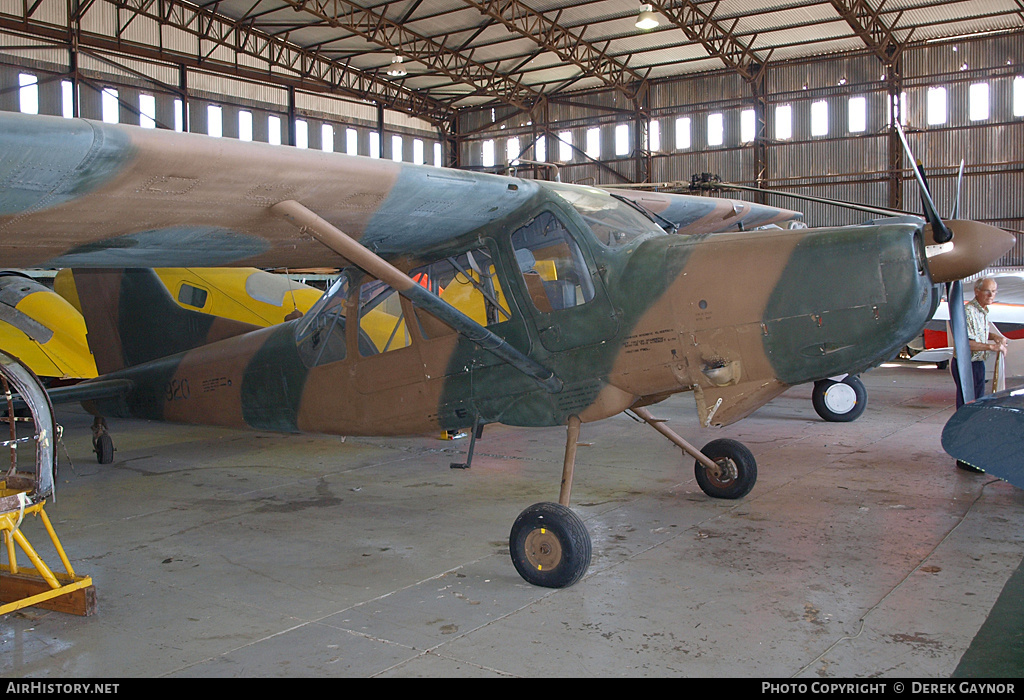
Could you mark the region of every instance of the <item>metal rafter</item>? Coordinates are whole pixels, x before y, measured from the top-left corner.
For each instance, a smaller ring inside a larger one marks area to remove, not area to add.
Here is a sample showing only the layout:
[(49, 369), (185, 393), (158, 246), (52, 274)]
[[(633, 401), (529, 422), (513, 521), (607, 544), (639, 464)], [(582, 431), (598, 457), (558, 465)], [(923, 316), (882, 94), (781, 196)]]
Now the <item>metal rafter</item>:
[(735, 31), (739, 20), (738, 16), (728, 28), (712, 17), (720, 2), (715, 2), (708, 12), (691, 0), (653, 0), (650, 4), (684, 32), (689, 39), (699, 43), (711, 56), (719, 59), (730, 69), (738, 73), (748, 82), (756, 82), (768, 61), (770, 54), (763, 59), (758, 58), (752, 47), (757, 35), (753, 35), (749, 43), (744, 43), (739, 40)]
[(884, 22), (881, 17), (886, 0), (881, 0), (874, 9), (867, 0), (830, 0), (832, 5), (843, 19), (864, 43), (885, 65), (889, 65), (898, 58), (905, 44), (896, 40), (894, 30), (903, 14), (901, 10), (891, 22)]
[[(0, 27), (16, 31), (25, 31), (63, 43), (71, 42), (84, 47), (180, 64), (213, 72), (315, 91), (336, 92), (361, 99), (374, 101), (388, 108), (401, 111), (439, 123), (449, 120), (455, 112), (451, 106), (391, 82), (352, 68), (292, 44), (285, 38), (271, 36), (247, 23), (235, 22), (210, 10), (177, 0), (89, 0), (72, 6), (69, 28), (43, 23), (24, 12), (19, 16), (0, 13)], [(199, 39), (200, 50), (193, 54), (127, 40), (123, 35), (124, 29), (139, 16), (154, 20), (164, 27), (169, 27), (185, 32)], [(98, 3), (107, 3), (130, 13), (112, 27), (110, 35), (84, 31), (78, 25), (82, 16)], [(264, 69), (213, 58), (214, 51), (222, 46), (233, 53), (254, 58), (266, 65)]]
[(564, 61), (578, 66), (585, 74), (599, 78), (607, 85), (622, 92), (632, 99), (641, 91), (648, 75), (641, 75), (607, 52), (609, 42), (600, 48), (576, 35), (558, 23), (561, 13), (560, 9), (552, 21), (543, 14), (534, 10), (519, 0), (462, 0), (468, 5), (477, 9), (483, 14), (500, 22), (512, 33), (532, 40), (539, 46), (552, 52)]
[(486, 65), (473, 60), (471, 49), (468, 54), (446, 47), (444, 37), (439, 41), (419, 34), (377, 12), (360, 6), (347, 0), (281, 0), (288, 6), (316, 17), (329, 26), (345, 29), (372, 43), (423, 64), (458, 83), (471, 86), (477, 94), (487, 95), (527, 112), (543, 100), (543, 95), (500, 71), (498, 65)]

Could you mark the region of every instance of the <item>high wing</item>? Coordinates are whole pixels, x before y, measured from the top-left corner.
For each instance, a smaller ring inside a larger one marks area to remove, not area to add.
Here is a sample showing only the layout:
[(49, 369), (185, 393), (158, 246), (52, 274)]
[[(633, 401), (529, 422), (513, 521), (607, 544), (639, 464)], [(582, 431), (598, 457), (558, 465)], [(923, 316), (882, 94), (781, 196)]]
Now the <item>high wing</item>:
[[(157, 267), (224, 266), (278, 267), (342, 266), (346, 261), (271, 212), (272, 205), (293, 199), (381, 256), (389, 258), (434, 249), (459, 236), (505, 218), (531, 200), (542, 185), (534, 181), (228, 139), (79, 120), (0, 112), (0, 259), (6, 267)], [(723, 229), (750, 216), (751, 204), (697, 197), (628, 192), (658, 212), (669, 209), (673, 222), (689, 232), (700, 233)], [(762, 206), (756, 218), (759, 222), (790, 221), (797, 213)]]

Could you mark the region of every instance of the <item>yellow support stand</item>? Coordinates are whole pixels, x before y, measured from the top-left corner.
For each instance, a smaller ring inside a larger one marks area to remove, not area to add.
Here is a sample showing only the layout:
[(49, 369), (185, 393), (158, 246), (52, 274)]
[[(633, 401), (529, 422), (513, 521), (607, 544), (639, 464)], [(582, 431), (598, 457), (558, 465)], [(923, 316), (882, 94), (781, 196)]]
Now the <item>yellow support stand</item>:
[[(45, 500), (33, 504), (27, 491), (7, 488), (6, 482), (0, 480), (0, 529), (6, 554), (6, 562), (0, 563), (0, 615), (31, 606), (86, 616), (96, 612), (96, 596), (91, 577), (76, 575), (44, 509)], [(21, 530), (27, 516), (37, 516), (41, 521), (64, 567), (64, 572), (54, 572), (43, 560)], [(16, 545), (23, 551), (32, 565), (22, 567), (18, 566)]]

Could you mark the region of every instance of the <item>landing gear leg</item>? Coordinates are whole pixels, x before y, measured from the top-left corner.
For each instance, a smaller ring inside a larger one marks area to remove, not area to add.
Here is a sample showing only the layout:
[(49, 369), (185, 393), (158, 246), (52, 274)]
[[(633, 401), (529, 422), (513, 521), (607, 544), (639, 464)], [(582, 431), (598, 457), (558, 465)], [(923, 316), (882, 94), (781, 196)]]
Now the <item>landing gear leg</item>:
[(576, 415), (569, 417), (559, 503), (539, 503), (529, 507), (519, 515), (512, 527), (509, 540), (510, 554), (515, 568), (526, 581), (534, 585), (552, 588), (568, 587), (577, 582), (587, 571), (592, 557), (592, 543), (582, 519), (568, 507), (581, 422)]
[(114, 450), (112, 439), (108, 433), (106, 423), (104, 418), (100, 416), (96, 416), (92, 425), (93, 443), (93, 447), (99, 464), (108, 464), (112, 463)]
[(695, 459), (695, 477), (700, 488), (708, 495), (715, 498), (738, 499), (748, 494), (755, 484), (757, 476), (756, 461), (750, 451), (740, 442), (729, 439), (720, 439), (711, 441), (700, 451), (665, 425), (663, 420), (655, 418), (645, 407), (631, 409), (632, 412)]

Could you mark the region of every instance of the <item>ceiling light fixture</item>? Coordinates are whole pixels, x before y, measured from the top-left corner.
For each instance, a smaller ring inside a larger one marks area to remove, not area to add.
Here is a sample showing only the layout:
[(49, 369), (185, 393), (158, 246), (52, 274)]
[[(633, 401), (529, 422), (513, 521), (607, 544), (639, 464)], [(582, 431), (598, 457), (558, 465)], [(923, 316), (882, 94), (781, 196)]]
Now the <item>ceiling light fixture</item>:
[(653, 11), (652, 4), (642, 4), (635, 25), (638, 28), (646, 30), (656, 28), (660, 23), (657, 16)]
[(392, 58), (391, 65), (386, 74), (393, 77), (402, 77), (408, 74), (407, 72), (402, 64), (404, 59), (400, 56), (396, 56)]

